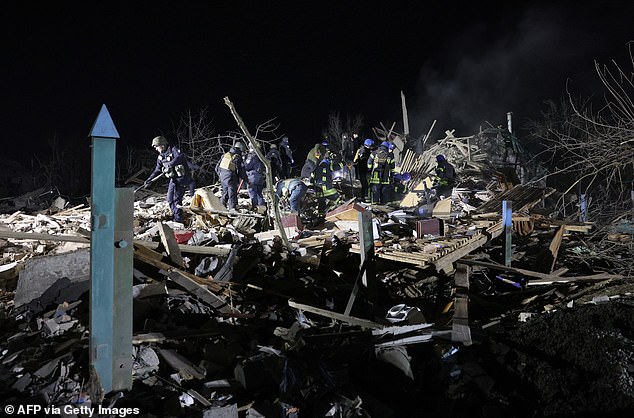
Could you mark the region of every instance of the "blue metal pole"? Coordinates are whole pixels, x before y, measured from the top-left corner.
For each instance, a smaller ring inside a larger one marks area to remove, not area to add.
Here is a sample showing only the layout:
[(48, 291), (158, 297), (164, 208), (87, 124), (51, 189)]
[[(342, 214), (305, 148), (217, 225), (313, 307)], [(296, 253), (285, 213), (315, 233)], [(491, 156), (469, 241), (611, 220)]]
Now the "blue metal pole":
[(511, 266), (512, 256), (512, 233), (513, 229), (512, 220), (512, 205), (511, 201), (506, 201), (506, 200), (502, 202), (502, 217), (505, 235), (505, 266)]
[(91, 274), (90, 297), (90, 362), (97, 374), (104, 393), (112, 391), (113, 376), (112, 372), (113, 360), (113, 345), (114, 267), (115, 187), (115, 141), (119, 136), (105, 105), (103, 105), (91, 130), (92, 144), (91, 207)]

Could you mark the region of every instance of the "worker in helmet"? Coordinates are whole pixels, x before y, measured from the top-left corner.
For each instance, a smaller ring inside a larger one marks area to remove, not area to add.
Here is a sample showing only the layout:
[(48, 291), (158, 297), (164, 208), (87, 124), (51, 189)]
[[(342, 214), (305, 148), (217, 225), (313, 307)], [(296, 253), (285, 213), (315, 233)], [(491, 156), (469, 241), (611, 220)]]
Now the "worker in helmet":
[(271, 144), (269, 150), (266, 155), (266, 158), (270, 161), (273, 179), (277, 179), (278, 180), (282, 178), (282, 162), (280, 153), (278, 148), (276, 144)]
[(181, 208), (183, 196), (193, 182), (187, 156), (177, 146), (169, 146), (167, 139), (163, 136), (156, 136), (152, 141), (152, 145), (158, 153), (156, 165), (152, 172), (144, 183), (144, 187), (149, 186), (152, 181), (162, 174), (169, 179), (167, 199), (170, 209), (172, 213), (172, 217), (175, 222), (184, 222), (183, 212)]
[(392, 199), (394, 201), (402, 201), (405, 196), (409, 191), (409, 182), (411, 179), (411, 175), (406, 172), (404, 173), (400, 173), (394, 174), (394, 189)]
[(436, 188), (437, 197), (450, 197), (456, 182), (454, 167), (447, 161), (444, 155), (440, 154), (435, 157), (436, 159), (437, 165), (435, 169), (435, 176), (433, 184), (434, 188)]
[(222, 190), (222, 195), (221, 202), (230, 210), (236, 210), (238, 203), (238, 193), (241, 182), (248, 181), (242, 157), (245, 148), (243, 142), (237, 142), (234, 146), (230, 148), (229, 152), (225, 153), (216, 165), (216, 172), (220, 179)]
[(395, 164), (393, 159), (390, 155), (388, 141), (383, 141), (376, 150), (372, 152), (368, 159), (367, 167), (370, 172), (371, 198), (371, 203), (387, 204), (391, 199), (393, 186), (392, 181)]
[(372, 152), (374, 145), (374, 141), (368, 138), (364, 140), (363, 144), (356, 152), (353, 161), (356, 171), (357, 176), (361, 184), (361, 201), (366, 201), (368, 198), (368, 167), (367, 165), (368, 159)]
[(290, 178), (290, 179), (280, 180), (276, 185), (276, 194), (279, 198), (288, 200), (290, 207), (291, 213), (300, 213), (302, 197), (306, 194), (308, 187), (300, 178)]

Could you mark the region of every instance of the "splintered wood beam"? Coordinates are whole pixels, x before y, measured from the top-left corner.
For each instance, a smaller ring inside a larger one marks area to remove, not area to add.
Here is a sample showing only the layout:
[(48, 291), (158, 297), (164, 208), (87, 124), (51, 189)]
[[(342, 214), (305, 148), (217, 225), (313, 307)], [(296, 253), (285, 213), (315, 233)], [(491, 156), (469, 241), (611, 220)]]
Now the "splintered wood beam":
[(459, 263), (454, 276), (454, 281), (456, 293), (454, 304), (454, 312), (452, 322), (451, 340), (455, 342), (460, 342), (466, 345), (471, 345), (472, 341), (469, 324), (468, 313), (468, 298), (470, 267)]
[[(26, 240), (49, 241), (72, 242), (90, 244), (90, 239), (82, 236), (68, 235), (60, 235), (37, 233), (18, 232), (14, 231), (0, 230), (0, 238), (21, 239)], [(230, 250), (226, 248), (209, 247), (178, 244), (179, 250), (186, 253), (217, 255), (228, 255)], [(134, 240), (134, 244), (138, 244), (151, 249), (158, 249), (159, 243), (145, 240)]]
[(404, 132), (403, 130), (404, 135), (408, 135), (409, 133), (409, 128), (408, 115), (405, 96), (403, 92), (404, 91), (401, 91), (401, 95), (402, 109), (403, 118)]
[(183, 259), (175, 237), (173, 231), (169, 226), (162, 222), (157, 225), (162, 244), (167, 252), (169, 257), (172, 262), (180, 267), (184, 265)]
[(602, 273), (588, 276), (562, 277), (551, 274), (541, 273), (528, 270), (511, 267), (497, 264), (462, 258), (459, 262), (467, 265), (476, 266), (502, 271), (511, 272), (538, 279), (539, 280), (530, 280), (528, 285), (549, 284), (557, 282), (586, 281), (596, 281), (612, 279), (621, 279), (624, 277), (620, 275), (614, 275), (606, 273)]
[[(183, 253), (203, 254), (224, 256), (229, 255), (230, 249), (226, 248), (213, 247), (190, 245), (178, 244), (179, 250)], [(134, 244), (136, 244), (152, 249), (157, 249), (160, 243), (151, 241), (141, 240), (134, 240)]]
[(437, 272), (444, 271), (448, 272), (452, 270), (453, 263), (461, 259), (475, 250), (481, 247), (488, 241), (488, 237), (485, 235), (483, 235), (466, 245), (455, 250), (448, 254), (433, 262), (434, 266)]
[(27, 240), (60, 241), (68, 242), (85, 243), (90, 244), (90, 240), (81, 236), (67, 235), (60, 235), (37, 233), (31, 233), (19, 232), (4, 230), (0, 230), (0, 238), (4, 238), (21, 239)]
[(549, 248), (552, 254), (553, 258), (550, 270), (551, 274), (554, 269), (561, 244), (565, 229), (565, 225), (561, 225), (555, 234)]
[(299, 303), (289, 299), (288, 303), (290, 307), (309, 312), (322, 316), (364, 328), (373, 329), (380, 329), (384, 328), (384, 325), (367, 320), (350, 316), (327, 310)]
[[(200, 286), (205, 286), (205, 289), (214, 295), (214, 298), (208, 297), (204, 301), (210, 300), (215, 303), (216, 298), (224, 303), (224, 299), (212, 292), (222, 292), (225, 294), (232, 295), (231, 291), (217, 282), (210, 279), (205, 279), (177, 268), (156, 258), (158, 254), (162, 259), (162, 255), (139, 245), (135, 243), (135, 248), (134, 257), (139, 260), (167, 272), (177, 271), (184, 277), (190, 281)], [(181, 284), (182, 280), (178, 280), (177, 283)], [(189, 291), (191, 288), (185, 288)], [(237, 312), (234, 308), (233, 310)], [(228, 312), (222, 311), (224, 313)]]
[(183, 272), (178, 270), (173, 270), (166, 275), (173, 281), (195, 296), (215, 309), (219, 312), (225, 314), (233, 314), (240, 313), (237, 309), (231, 306), (222, 298), (213, 293), (205, 286), (199, 284)]

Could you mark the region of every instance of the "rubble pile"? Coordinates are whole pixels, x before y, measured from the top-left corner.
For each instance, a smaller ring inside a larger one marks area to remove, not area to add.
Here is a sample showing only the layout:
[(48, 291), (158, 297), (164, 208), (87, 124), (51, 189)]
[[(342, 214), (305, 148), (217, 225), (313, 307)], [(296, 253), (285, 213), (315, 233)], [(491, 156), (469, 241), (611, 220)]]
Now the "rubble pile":
[[(328, 416), (407, 417), (426, 416), (617, 416), (634, 408), (634, 286), (631, 282), (632, 228), (626, 214), (608, 226), (549, 217), (544, 207), (552, 188), (509, 184), (505, 179), (489, 177), (477, 149), (460, 147), (460, 139), (449, 138), (444, 142), (461, 176), (452, 198), (431, 200), (423, 186), (430, 154), (415, 157), (405, 152), (402, 166), (416, 174), (410, 197), (393, 205), (367, 205), (350, 199), (319, 215), (312, 207), (300, 214), (284, 214), (283, 225), (290, 244), (284, 243), (268, 215), (247, 210), (249, 199), (242, 191), (239, 211), (228, 212), (219, 201), (217, 188), (202, 188), (185, 200), (188, 215), (186, 223), (168, 222), (170, 211), (163, 195), (141, 190), (135, 201), (133, 309), (133, 389), (104, 395), (89, 368), (89, 285), (90, 209), (85, 205), (71, 207), (61, 202), (37, 210), (19, 209), (0, 215), (0, 246), (2, 250), (0, 308), (0, 389), (3, 404), (100, 405), (110, 408), (138, 408), (138, 416), (236, 417), (279, 416), (324, 417)], [(505, 265), (505, 242), (500, 210), (502, 200), (513, 201), (512, 265)], [(370, 234), (374, 252), (364, 255), (363, 233)], [(359, 214), (371, 212), (370, 227), (359, 222)]]

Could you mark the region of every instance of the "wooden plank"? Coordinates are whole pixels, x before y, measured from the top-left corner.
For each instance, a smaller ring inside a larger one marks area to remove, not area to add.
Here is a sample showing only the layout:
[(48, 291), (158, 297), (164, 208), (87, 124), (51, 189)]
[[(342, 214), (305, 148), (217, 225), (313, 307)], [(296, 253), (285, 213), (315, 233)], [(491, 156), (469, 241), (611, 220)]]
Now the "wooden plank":
[(473, 266), (478, 266), (503, 271), (511, 272), (521, 274), (530, 277), (536, 278), (541, 280), (530, 280), (528, 284), (548, 284), (556, 282), (585, 281), (590, 281), (614, 279), (622, 279), (624, 276), (603, 273), (587, 276), (565, 277), (556, 276), (551, 274), (541, 273), (492, 263), (484, 262), (477, 260), (472, 260), (461, 258), (459, 263), (461, 263)]
[(11, 231), (0, 230), (0, 238), (11, 238), (15, 239), (53, 241), (77, 242), (78, 243), (90, 243), (90, 240), (85, 238), (81, 236), (67, 235), (60, 235), (37, 233), (30, 233)]
[(432, 212), (432, 216), (435, 217), (446, 217), (450, 215), (451, 213), (451, 198), (447, 198), (437, 202)]
[(177, 270), (167, 273), (167, 275), (170, 279), (184, 288), (190, 293), (194, 295), (204, 302), (208, 304), (218, 311), (225, 314), (229, 314), (240, 313), (237, 309), (227, 304), (225, 300), (213, 293), (206, 287), (204, 287), (193, 280), (189, 276), (186, 272)]
[[(85, 243), (90, 244), (90, 239), (81, 236), (69, 235), (59, 235), (38, 233), (16, 232), (17, 231), (0, 230), (0, 238), (6, 238), (30, 240), (43, 241), (57, 241), (68, 242)], [(222, 248), (199, 246), (195, 246), (179, 244), (178, 247), (181, 252), (200, 254), (221, 255), (228, 255), (230, 250), (227, 248)], [(159, 246), (158, 242), (147, 241), (143, 240), (134, 240), (134, 244), (138, 244), (151, 249), (155, 249)]]
[(441, 258), (433, 262), (437, 272), (438, 271), (451, 271), (453, 267), (452, 264), (457, 261), (461, 259), (475, 250), (483, 246), (489, 239), (485, 236), (480, 236), (471, 242), (455, 250), (450, 253), (445, 255)]
[(84, 204), (80, 204), (73, 207), (65, 209), (51, 216), (55, 217), (72, 215), (73, 213), (84, 206)]
[(145, 245), (135, 244), (137, 243), (134, 244), (135, 250), (135, 255), (141, 255), (144, 257), (160, 261), (162, 260), (164, 256), (160, 253), (153, 250), (144, 246)]
[(365, 210), (362, 206), (355, 202), (355, 199), (351, 199), (343, 203), (336, 208), (330, 211), (325, 215), (325, 219), (329, 221), (342, 220), (351, 220), (358, 221), (358, 213)]
[(398, 256), (393, 254), (377, 253), (376, 256), (382, 258), (394, 261), (412, 264), (420, 267), (424, 267), (428, 265), (430, 260), (426, 260), (417, 258), (410, 258), (402, 256)]
[(454, 319), (458, 318), (459, 319), (468, 319), (468, 300), (465, 296), (460, 296), (456, 298), (454, 306)]
[(17, 211), (13, 213), (9, 216), (9, 217), (1, 221), (4, 223), (6, 223), (8, 224), (13, 222), (17, 217), (23, 213), (22, 211)]
[(551, 251), (553, 258), (551, 266), (549, 272), (550, 270), (551, 274), (554, 269), (556, 262), (558, 254), (559, 248), (560, 248), (565, 229), (565, 225), (561, 225), (555, 234), (552, 241), (549, 246), (549, 250)]
[(203, 368), (195, 365), (186, 358), (175, 351), (169, 349), (161, 348), (158, 351), (167, 364), (171, 366), (174, 370), (178, 371), (179, 376), (184, 380), (199, 379), (199, 380), (204, 378), (206, 374), (206, 370)]
[(591, 231), (594, 227), (594, 225), (564, 225), (565, 230), (568, 232), (580, 232), (587, 233)]
[(384, 325), (367, 320), (341, 314), (336, 312), (330, 311), (299, 303), (289, 299), (288, 303), (290, 307), (301, 310), (314, 313), (318, 315), (326, 317), (364, 328), (373, 329), (380, 329), (384, 328)]
[[(225, 256), (229, 254), (230, 250), (229, 248), (225, 248), (202, 246), (188, 245), (182, 244), (178, 244), (179, 250), (183, 253), (201, 254), (216, 255)], [(134, 240), (134, 244), (137, 244), (151, 249), (155, 249), (159, 247), (160, 243), (151, 241), (143, 240)]]
[(460, 287), (467, 289), (469, 288), (469, 278), (470, 270), (469, 266), (462, 264), (458, 264), (454, 277), (455, 286)]
[(402, 207), (413, 207), (417, 205), (418, 205), (420, 199), (417, 193), (413, 192), (408, 192), (405, 196), (400, 203), (401, 208)]
[(158, 225), (159, 234), (164, 247), (166, 250), (171, 261), (181, 268), (184, 264), (180, 250), (172, 229), (169, 226), (162, 222), (161, 221)]
[(454, 301), (454, 313), (452, 321), (451, 340), (455, 342), (460, 342), (466, 345), (471, 345), (472, 341), (469, 324), (468, 315), (468, 296), (465, 294), (458, 294)]
[[(224, 286), (213, 280), (201, 278), (188, 272), (180, 270), (172, 265), (163, 262), (154, 255), (148, 252), (147, 249), (142, 249), (140, 245), (135, 244), (135, 250), (134, 257), (137, 259), (155, 267), (163, 270), (167, 272), (172, 271), (179, 271), (191, 280), (198, 284), (206, 286), (213, 292), (223, 292), (230, 295), (229, 290), (224, 288)], [(163, 256), (159, 253), (152, 251), (152, 253), (158, 254), (162, 258)]]
[(470, 332), (470, 328), (467, 324), (461, 323), (456, 323), (452, 325), (451, 337), (452, 341), (457, 342), (461, 342), (465, 345), (472, 345), (472, 340)]

